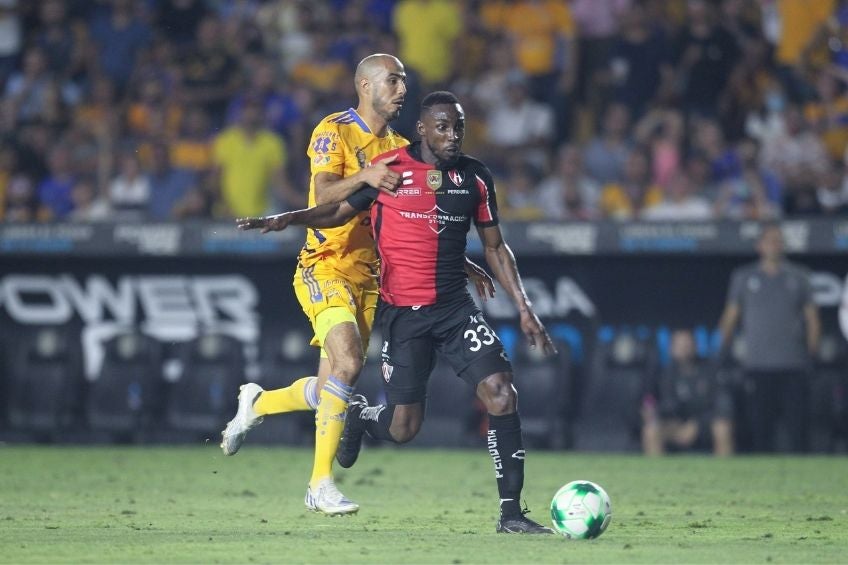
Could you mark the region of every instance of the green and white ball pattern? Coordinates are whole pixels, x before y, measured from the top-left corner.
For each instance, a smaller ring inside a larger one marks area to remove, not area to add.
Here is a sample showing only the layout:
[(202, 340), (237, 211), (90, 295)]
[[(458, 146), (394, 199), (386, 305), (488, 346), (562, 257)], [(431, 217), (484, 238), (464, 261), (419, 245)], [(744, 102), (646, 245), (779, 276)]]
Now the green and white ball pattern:
[(602, 487), (589, 481), (583, 480), (577, 480), (569, 483), (560, 488), (554, 496), (551, 502), (551, 515), (554, 528), (569, 539), (591, 539), (600, 536), (607, 528), (612, 516), (611, 502), (609, 497)]

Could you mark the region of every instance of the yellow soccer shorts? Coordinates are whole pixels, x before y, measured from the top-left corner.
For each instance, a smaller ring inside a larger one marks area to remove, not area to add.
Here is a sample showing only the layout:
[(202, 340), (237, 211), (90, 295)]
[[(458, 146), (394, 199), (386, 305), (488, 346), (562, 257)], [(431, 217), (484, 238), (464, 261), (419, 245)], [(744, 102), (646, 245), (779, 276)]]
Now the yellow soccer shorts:
[(362, 341), (363, 355), (367, 349), (372, 329), (379, 293), (376, 281), (363, 284), (357, 284), (343, 278), (339, 272), (331, 269), (323, 268), (318, 264), (308, 267), (299, 266), (296, 270), (293, 285), (296, 296), (314, 331), (314, 336), (310, 345), (322, 347), (321, 356), (327, 357), (322, 345), (327, 334), (332, 327), (342, 322), (352, 322), (357, 324)]

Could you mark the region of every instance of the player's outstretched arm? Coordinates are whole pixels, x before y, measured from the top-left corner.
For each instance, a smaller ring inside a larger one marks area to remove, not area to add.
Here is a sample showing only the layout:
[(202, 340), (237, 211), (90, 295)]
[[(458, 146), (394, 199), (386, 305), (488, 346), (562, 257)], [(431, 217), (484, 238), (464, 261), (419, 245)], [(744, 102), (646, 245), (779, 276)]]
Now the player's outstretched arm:
[(357, 214), (356, 210), (345, 201), (322, 205), (300, 210), (292, 211), (270, 216), (260, 217), (238, 218), (236, 222), (238, 229), (245, 230), (260, 229), (263, 234), (272, 231), (281, 231), (290, 225), (298, 225), (319, 228), (328, 228), (341, 226)]
[(466, 257), (465, 260), (465, 271), (471, 281), (474, 285), (478, 295), (484, 302), (495, 295), (495, 289), (493, 280), (483, 268)]
[(315, 175), (314, 180), (316, 203), (323, 204), (338, 202), (342, 201), (355, 192), (365, 186), (370, 186), (392, 196), (396, 196), (395, 191), (400, 181), (400, 175), (387, 166), (397, 159), (397, 153), (389, 157), (379, 160), (350, 176), (345, 177), (329, 172), (320, 172)]
[(477, 229), (483, 243), (486, 259), (497, 280), (513, 300), (519, 312), (521, 329), (529, 341), (531, 348), (541, 347), (543, 352), (548, 355), (557, 353), (556, 349), (544, 326), (533, 311), (517, 269), (515, 258), (511, 250), (504, 240), (498, 225)]

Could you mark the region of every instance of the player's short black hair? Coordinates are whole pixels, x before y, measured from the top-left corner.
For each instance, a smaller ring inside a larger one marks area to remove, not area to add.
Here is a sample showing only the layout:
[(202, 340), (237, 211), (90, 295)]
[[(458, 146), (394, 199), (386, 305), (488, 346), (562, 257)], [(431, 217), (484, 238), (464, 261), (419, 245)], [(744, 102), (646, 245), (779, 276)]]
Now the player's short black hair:
[(421, 114), (423, 114), (434, 106), (444, 104), (459, 104), (459, 100), (452, 92), (446, 91), (435, 91), (425, 96), (421, 103)]

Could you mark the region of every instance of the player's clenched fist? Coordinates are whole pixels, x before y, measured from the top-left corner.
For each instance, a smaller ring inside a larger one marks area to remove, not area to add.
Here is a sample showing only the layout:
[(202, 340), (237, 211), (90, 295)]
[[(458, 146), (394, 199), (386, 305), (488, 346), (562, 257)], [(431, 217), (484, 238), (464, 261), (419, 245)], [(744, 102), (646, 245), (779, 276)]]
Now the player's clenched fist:
[(371, 164), (361, 171), (362, 178), (367, 184), (388, 194), (395, 195), (395, 191), (400, 181), (400, 175), (387, 166), (398, 158), (396, 154)]
[(261, 233), (267, 233), (270, 231), (280, 231), (285, 229), (291, 222), (291, 216), (286, 213), (264, 217), (237, 218), (236, 223), (239, 230), (246, 230), (261, 229)]

